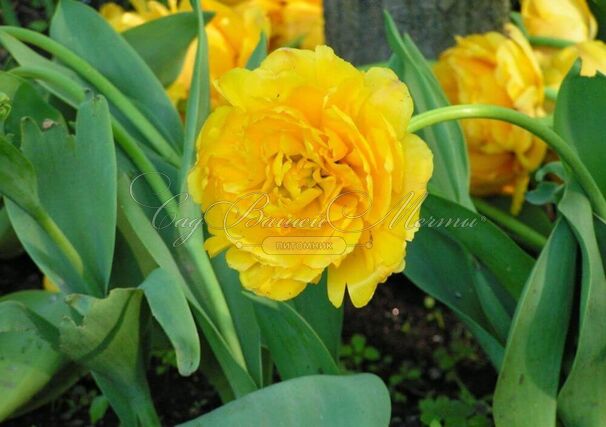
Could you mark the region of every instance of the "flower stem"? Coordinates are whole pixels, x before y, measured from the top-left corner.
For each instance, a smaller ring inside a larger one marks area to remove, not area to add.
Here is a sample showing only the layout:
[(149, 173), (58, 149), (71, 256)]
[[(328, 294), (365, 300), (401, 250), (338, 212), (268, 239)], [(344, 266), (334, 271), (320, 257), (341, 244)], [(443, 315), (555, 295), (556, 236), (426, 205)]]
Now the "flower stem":
[(21, 41), (32, 44), (53, 55), (62, 62), (70, 67), (92, 84), (114, 104), (141, 132), (156, 150), (171, 163), (177, 166), (180, 164), (180, 156), (151, 123), (118, 88), (113, 85), (109, 80), (83, 59), (59, 43), (37, 32), (21, 28), (6, 26), (0, 26), (0, 31), (16, 38)]
[(544, 125), (541, 121), (511, 109), (493, 105), (472, 104), (444, 107), (426, 112), (413, 117), (409, 124), (408, 131), (414, 133), (426, 127), (450, 120), (471, 119), (491, 119), (509, 122), (534, 134), (551, 147), (570, 168), (592, 204), (594, 211), (602, 218), (606, 218), (606, 200), (589, 171), (569, 144), (552, 129)]
[(44, 211), (40, 210), (37, 214), (35, 219), (46, 232), (51, 239), (67, 259), (77, 273), (83, 278), (85, 283), (89, 286), (87, 293), (94, 296), (102, 296), (103, 290), (98, 289), (97, 283), (93, 278), (85, 267), (79, 254), (72, 244), (50, 216)]
[(573, 46), (577, 43), (569, 40), (556, 38), (535, 36), (529, 36), (528, 39), (531, 45), (536, 46), (556, 48), (562, 49), (568, 47)]
[(493, 221), (513, 233), (523, 242), (534, 249), (541, 250), (545, 245), (547, 241), (547, 238), (530, 227), (509, 214), (499, 209), (479, 198), (474, 198), (473, 202), (479, 212), (488, 217)]

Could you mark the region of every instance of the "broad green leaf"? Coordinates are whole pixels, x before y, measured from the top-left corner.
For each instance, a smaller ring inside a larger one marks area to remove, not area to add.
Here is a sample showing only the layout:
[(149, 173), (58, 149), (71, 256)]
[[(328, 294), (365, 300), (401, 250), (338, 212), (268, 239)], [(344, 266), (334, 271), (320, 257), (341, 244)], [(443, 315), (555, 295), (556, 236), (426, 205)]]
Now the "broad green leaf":
[(573, 183), (568, 187), (562, 200), (559, 205), (559, 209), (568, 221), (580, 245), (582, 258), (581, 295), (580, 300), (578, 342), (572, 368), (560, 392), (558, 399), (558, 412), (561, 419), (567, 427), (579, 426), (586, 427), (602, 427), (606, 416), (606, 364), (604, 360), (606, 352), (606, 329), (603, 324), (606, 317), (606, 277), (594, 226), (593, 214), (589, 201)]
[(72, 0), (60, 0), (51, 22), (50, 33), (51, 37), (84, 59), (108, 79), (140, 108), (142, 112), (175, 147), (180, 146), (183, 136), (179, 116), (167, 95), (162, 85), (144, 61), (128, 43), (92, 8), (82, 3)]
[(554, 115), (554, 126), (556, 131), (568, 142), (574, 146), (581, 159), (590, 172), (603, 193), (606, 194), (606, 169), (603, 164), (606, 158), (606, 145), (604, 141), (603, 113), (606, 109), (606, 76), (600, 73), (593, 77), (585, 77), (580, 75), (580, 63), (577, 63), (571, 70), (560, 88)]
[(192, 42), (198, 34), (196, 14), (189, 12), (185, 12), (162, 17), (132, 28), (121, 34), (146, 63), (161, 83), (166, 87), (173, 83), (181, 71), (185, 59)]
[(252, 70), (260, 66), (260, 65), (267, 55), (268, 47), (267, 37), (263, 30), (260, 34), (259, 40), (256, 46), (246, 64), (246, 69)]
[(197, 370), (200, 362), (200, 344), (195, 323), (182, 289), (172, 275), (161, 269), (156, 269), (147, 277), (140, 287), (144, 292), (152, 313), (168, 337), (175, 349), (179, 373), (184, 376), (190, 375)]
[(327, 297), (327, 276), (325, 274), (317, 285), (309, 284), (305, 290), (293, 301), (295, 307), (298, 312), (310, 325), (322, 340), (324, 344), (334, 359), (338, 361), (343, 319), (343, 314), (344, 310), (343, 306), (336, 308), (331, 304)]
[[(469, 169), (466, 146), (462, 130), (459, 124), (455, 122), (447, 122), (420, 131), (419, 136), (430, 146), (434, 159), (434, 172), (429, 184), (430, 192), (458, 203), (470, 209), (475, 210), (469, 195)], [(449, 105), (447, 98), (423, 56), (409, 36), (402, 38), (391, 16), (386, 12), (385, 20), (387, 39), (394, 55), (390, 61), (390, 66), (407, 86), (411, 93), (414, 103), (416, 114)]]
[(39, 322), (48, 322), (48, 330), (53, 331), (53, 324), (57, 325), (63, 317), (69, 314), (67, 306), (63, 303), (61, 294), (54, 294), (43, 291), (23, 291), (3, 296), (0, 300), (0, 317), (1, 321), (0, 334), (0, 393), (2, 397), (0, 401), (0, 421), (5, 419), (18, 409), (25, 405), (51, 382), (55, 374), (68, 366), (68, 359), (55, 350), (50, 343), (39, 336), (38, 330), (26, 313), (30, 311), (40, 317)]
[(5, 133), (14, 135), (14, 141), (21, 141), (21, 120), (25, 117), (31, 117), (40, 127), (46, 120), (50, 120), (60, 123), (64, 122), (63, 118), (59, 112), (47, 102), (43, 98), (30, 82), (6, 72), (0, 72), (0, 90), (8, 95), (11, 99), (12, 110), (5, 123)]
[(496, 334), (485, 315), (481, 304), (477, 296), (474, 283), (474, 271), (472, 267), (473, 258), (464, 250), (462, 246), (445, 235), (431, 228), (421, 228), (408, 248), (404, 273), (413, 283), (427, 293), (448, 306), (464, 321), (489, 357), (495, 367), (500, 366), (504, 350), (503, 345), (495, 338)]
[(201, 417), (180, 425), (184, 427), (224, 427), (239, 426), (256, 427), (277, 426), (300, 427), (348, 427), (352, 426), (383, 427), (389, 425), (391, 408), (388, 390), (379, 378), (370, 374), (358, 374), (349, 376), (338, 376), (318, 375), (292, 379), (265, 388), (221, 407)]
[(285, 380), (301, 376), (319, 374), (340, 374), (339, 367), (322, 341), (306, 320), (299, 315), (289, 304), (270, 300), (247, 293), (246, 295), (255, 302), (254, 307), (258, 322), (265, 340), (282, 379)]
[(452, 202), (430, 194), (423, 204), (422, 211), (422, 219), (433, 218), (442, 223), (432, 223), (428, 221), (424, 226), (436, 226), (439, 232), (446, 234), (456, 240), (461, 244), (490, 270), (502, 285), (515, 299), (519, 296), (535, 261), (500, 229), (480, 215)]
[(258, 386), (262, 386), (261, 347), (261, 332), (258, 325), (253, 307), (253, 303), (243, 294), (243, 289), (239, 279), (239, 275), (237, 271), (229, 267), (225, 259), (225, 252), (211, 259), (212, 266), (219, 281), (231, 313), (235, 314), (233, 318), (236, 329), (242, 348), (248, 370)]
[(83, 295), (74, 294), (68, 297), (67, 302), (83, 316), (79, 322), (67, 318), (60, 324), (60, 350), (73, 360), (91, 370), (96, 381), (124, 425), (135, 426), (159, 426), (160, 424), (152, 402), (143, 364), (143, 347), (140, 337), (140, 311), (143, 292), (135, 289), (113, 289), (105, 299), (98, 299)]
[(39, 212), (40, 208), (40, 204), (36, 179), (36, 173), (30, 161), (12, 144), (3, 136), (0, 135), (0, 194), (25, 210), (29, 215), (36, 216)]
[(577, 248), (575, 239), (570, 228), (565, 220), (560, 220), (542, 252), (530, 276), (522, 294), (514, 317), (494, 398), (493, 408), (497, 427), (525, 427), (530, 425), (538, 427), (552, 427), (556, 425), (556, 405), (562, 360), (570, 318), (575, 284), (575, 256)]
[[(30, 120), (24, 124), (22, 149), (24, 153), (32, 163), (36, 171), (41, 204), (50, 217), (55, 221), (82, 258), (86, 270), (91, 273), (98, 296), (106, 291), (111, 271), (116, 221), (116, 165), (115, 150), (110, 124), (108, 106), (103, 98), (95, 97), (83, 103), (78, 111), (75, 138), (67, 134), (65, 127), (61, 125), (54, 125), (42, 132)], [(63, 268), (62, 255), (54, 247), (44, 232), (29, 218), (9, 206), (9, 213), (15, 229), (26, 249), (42, 269), (62, 289), (81, 292), (87, 288), (77, 286), (83, 280), (76, 278), (70, 268)]]

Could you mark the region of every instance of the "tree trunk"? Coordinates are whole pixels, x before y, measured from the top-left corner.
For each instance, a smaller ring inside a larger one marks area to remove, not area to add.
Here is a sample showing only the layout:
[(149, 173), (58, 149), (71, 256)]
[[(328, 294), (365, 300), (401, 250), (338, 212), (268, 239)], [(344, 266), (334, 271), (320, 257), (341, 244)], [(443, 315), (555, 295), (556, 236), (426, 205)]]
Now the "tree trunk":
[(509, 18), (510, 0), (324, 0), (325, 29), (327, 44), (334, 48), (337, 54), (356, 64), (366, 64), (386, 60), (391, 54), (385, 39), (383, 17), (383, 9), (389, 11), (401, 31), (409, 33), (424, 54), (429, 58), (435, 58), (445, 49), (454, 44), (454, 35), (462, 35), (500, 29)]

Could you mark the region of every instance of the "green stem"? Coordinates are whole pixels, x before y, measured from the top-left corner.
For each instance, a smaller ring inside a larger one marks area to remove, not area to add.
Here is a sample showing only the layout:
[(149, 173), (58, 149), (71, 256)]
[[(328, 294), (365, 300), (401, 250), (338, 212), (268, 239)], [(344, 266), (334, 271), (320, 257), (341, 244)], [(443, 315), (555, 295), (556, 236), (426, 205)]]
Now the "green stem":
[(62, 62), (72, 68), (93, 85), (111, 101), (141, 132), (155, 149), (173, 165), (180, 166), (180, 157), (174, 149), (142, 113), (134, 106), (132, 102), (103, 75), (82, 58), (52, 39), (37, 32), (21, 28), (2, 26), (0, 30), (24, 42), (32, 44), (53, 55)]
[(474, 198), (473, 202), (479, 212), (483, 214), (495, 222), (516, 235), (522, 242), (535, 249), (540, 250), (544, 247), (547, 241), (547, 238), (522, 222), (505, 212), (497, 208), (483, 200), (478, 198)]
[(534, 134), (550, 146), (571, 169), (576, 178), (590, 200), (595, 211), (601, 218), (606, 218), (606, 200), (598, 187), (591, 174), (570, 145), (552, 129), (544, 125), (541, 121), (508, 108), (492, 105), (472, 104), (451, 106), (432, 110), (413, 117), (409, 124), (408, 132), (414, 133), (426, 127), (447, 121), (465, 119), (491, 119), (509, 122)]
[(37, 214), (35, 219), (46, 232), (51, 239), (61, 251), (78, 274), (83, 278), (85, 283), (89, 286), (87, 293), (94, 296), (101, 296), (103, 292), (99, 290), (96, 282), (85, 267), (79, 254), (65, 235), (57, 225), (47, 213), (41, 210)]
[(576, 45), (576, 42), (564, 39), (553, 38), (547, 37), (533, 36), (529, 36), (528, 39), (531, 45), (536, 46), (556, 48), (561, 49), (569, 47)]

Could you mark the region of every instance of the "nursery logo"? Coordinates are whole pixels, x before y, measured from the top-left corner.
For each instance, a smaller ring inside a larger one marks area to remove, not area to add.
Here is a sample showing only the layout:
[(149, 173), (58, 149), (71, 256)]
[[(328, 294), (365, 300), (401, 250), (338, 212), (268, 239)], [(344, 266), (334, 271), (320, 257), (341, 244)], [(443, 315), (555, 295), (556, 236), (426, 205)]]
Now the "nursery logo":
[[(137, 190), (142, 174), (133, 179), (130, 188), (130, 196), (141, 206), (152, 210), (152, 224), (158, 231), (175, 227), (178, 236), (172, 245), (176, 248), (203, 230), (204, 224), (213, 236), (221, 232), (238, 248), (259, 247), (269, 255), (307, 254), (336, 255), (345, 253), (352, 246), (371, 249), (373, 245), (372, 237), (360, 240), (364, 236), (372, 236), (375, 229), (390, 230), (414, 230), (420, 228), (473, 228), (481, 221), (486, 221), (485, 217), (472, 218), (421, 216), (421, 207), (428, 194), (410, 192), (397, 201), (382, 216), (373, 211), (373, 201), (370, 195), (364, 192), (344, 192), (325, 203), (323, 211), (317, 214), (283, 215), (275, 214), (276, 208), (272, 203), (270, 194), (263, 192), (253, 192), (247, 193), (232, 201), (219, 201), (207, 207), (203, 215), (194, 217), (175, 217), (168, 214), (166, 208), (169, 203), (179, 206), (191, 202), (189, 193), (178, 194), (156, 206), (145, 203)], [(162, 173), (163, 178), (170, 184), (170, 178)], [(357, 209), (350, 206), (362, 207)]]

